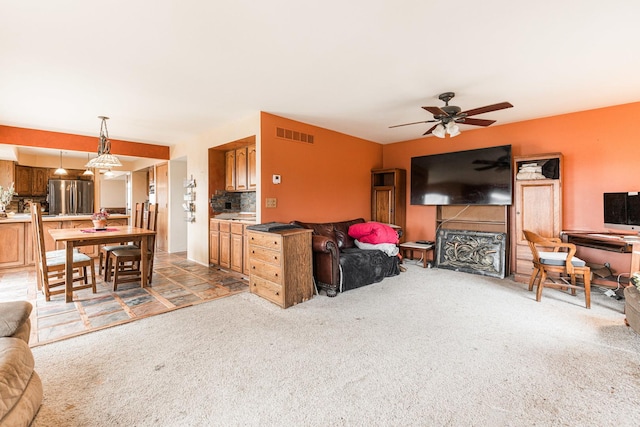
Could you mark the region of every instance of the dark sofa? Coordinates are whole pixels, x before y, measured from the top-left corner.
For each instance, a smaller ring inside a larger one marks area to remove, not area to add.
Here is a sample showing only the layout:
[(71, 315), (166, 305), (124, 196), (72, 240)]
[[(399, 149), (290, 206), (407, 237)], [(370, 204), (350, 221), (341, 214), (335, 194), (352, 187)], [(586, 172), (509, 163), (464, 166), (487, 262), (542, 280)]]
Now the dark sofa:
[(342, 292), (381, 281), (386, 277), (394, 276), (400, 273), (398, 256), (390, 256), (379, 250), (365, 250), (358, 248), (348, 233), (349, 227), (354, 224), (366, 222), (362, 217), (354, 220), (326, 223), (307, 223), (293, 220), (293, 224), (312, 230), (313, 267), (314, 275), (318, 286), (326, 291), (327, 295), (331, 297), (336, 296), (338, 292)]

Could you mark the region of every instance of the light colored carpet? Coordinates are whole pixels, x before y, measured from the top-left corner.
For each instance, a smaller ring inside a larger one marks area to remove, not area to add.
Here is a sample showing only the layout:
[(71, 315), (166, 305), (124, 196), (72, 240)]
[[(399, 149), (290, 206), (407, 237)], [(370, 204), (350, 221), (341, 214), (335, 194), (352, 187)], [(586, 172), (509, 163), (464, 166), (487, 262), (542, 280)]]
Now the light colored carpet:
[(45, 400), (33, 426), (450, 426), (640, 426), (640, 337), (624, 325), (623, 303), (594, 292), (591, 311), (584, 308), (583, 294), (573, 297), (555, 289), (546, 290), (539, 304), (523, 283), (409, 265), (407, 273), (331, 298), (320, 296), (286, 310), (248, 293), (186, 308), (121, 326), (34, 348), (36, 368), (43, 380)]

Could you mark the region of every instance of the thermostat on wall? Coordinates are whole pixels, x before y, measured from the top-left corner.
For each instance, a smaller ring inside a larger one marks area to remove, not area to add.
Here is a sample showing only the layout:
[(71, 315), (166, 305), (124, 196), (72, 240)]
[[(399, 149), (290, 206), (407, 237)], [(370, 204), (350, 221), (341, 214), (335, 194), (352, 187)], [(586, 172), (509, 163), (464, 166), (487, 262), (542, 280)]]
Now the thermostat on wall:
[(280, 184), (281, 182), (281, 175), (277, 174), (274, 174), (272, 177), (273, 184)]

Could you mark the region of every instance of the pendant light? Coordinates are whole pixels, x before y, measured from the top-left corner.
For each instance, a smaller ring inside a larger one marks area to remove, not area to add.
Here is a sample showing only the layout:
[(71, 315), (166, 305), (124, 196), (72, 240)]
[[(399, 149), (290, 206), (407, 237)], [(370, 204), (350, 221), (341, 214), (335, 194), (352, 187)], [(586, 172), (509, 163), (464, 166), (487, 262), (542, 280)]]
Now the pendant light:
[[(94, 173), (91, 169), (87, 167), (83, 174), (83, 175), (88, 176), (93, 176), (94, 174)], [(87, 154), (88, 164), (90, 160), (89, 158), (89, 154)]]
[(67, 175), (67, 171), (62, 167), (62, 151), (60, 151), (60, 166), (59, 168), (55, 170), (54, 174), (57, 175)]
[(98, 149), (98, 156), (87, 163), (84, 167), (91, 168), (104, 168), (121, 167), (122, 165), (118, 158), (110, 153), (111, 144), (108, 133), (106, 122), (109, 118), (105, 116), (97, 116), (101, 120), (101, 124)]

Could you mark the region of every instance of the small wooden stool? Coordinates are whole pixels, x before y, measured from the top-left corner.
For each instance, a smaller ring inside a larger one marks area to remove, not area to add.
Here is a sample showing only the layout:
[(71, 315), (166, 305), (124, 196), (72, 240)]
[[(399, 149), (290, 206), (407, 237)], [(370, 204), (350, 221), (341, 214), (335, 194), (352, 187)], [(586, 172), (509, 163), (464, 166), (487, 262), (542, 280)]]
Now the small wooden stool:
[[(401, 254), (403, 258), (407, 258), (407, 252), (411, 253), (410, 254), (410, 259), (414, 260), (414, 252), (420, 253), (422, 258), (423, 264), (423, 268), (427, 268), (429, 262), (433, 262), (433, 256), (434, 244), (423, 244), (415, 242), (406, 242), (398, 245)], [(431, 255), (428, 257), (429, 253)]]

